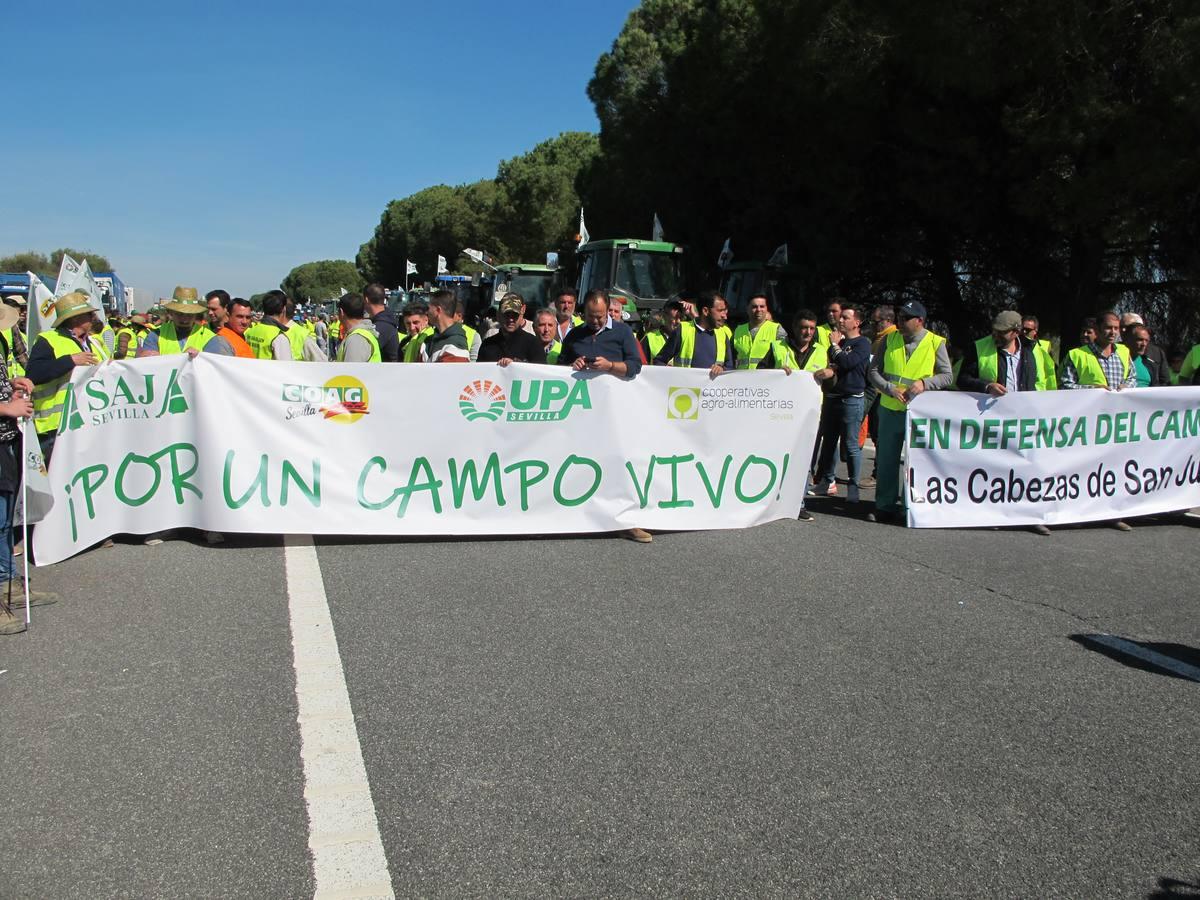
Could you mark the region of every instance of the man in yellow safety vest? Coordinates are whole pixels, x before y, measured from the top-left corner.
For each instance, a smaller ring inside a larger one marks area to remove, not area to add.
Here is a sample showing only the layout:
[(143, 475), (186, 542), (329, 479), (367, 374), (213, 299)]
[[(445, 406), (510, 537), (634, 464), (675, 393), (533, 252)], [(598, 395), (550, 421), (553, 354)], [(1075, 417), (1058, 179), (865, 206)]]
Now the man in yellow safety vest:
[(733, 345), (736, 369), (755, 370), (772, 351), (773, 345), (778, 341), (785, 341), (788, 335), (781, 325), (771, 319), (768, 299), (765, 294), (756, 294), (748, 300), (747, 311), (748, 321), (738, 326), (733, 333)]
[(185, 353), (194, 357), (215, 335), (203, 320), (207, 313), (207, 308), (199, 299), (197, 289), (190, 287), (176, 286), (171, 300), (163, 303), (163, 308), (167, 311), (168, 319), (157, 331), (148, 333), (137, 353), (138, 358)]
[(869, 521), (903, 524), (902, 514), (905, 507), (901, 499), (900, 466), (907, 425), (907, 406), (911, 400), (925, 391), (947, 389), (952, 383), (952, 369), (945, 338), (925, 329), (926, 309), (920, 301), (908, 301), (897, 311), (898, 329), (888, 335), (879, 351), (874, 355), (868, 374), (869, 381), (880, 393), (877, 453), (878, 466), (875, 511), (868, 516)]

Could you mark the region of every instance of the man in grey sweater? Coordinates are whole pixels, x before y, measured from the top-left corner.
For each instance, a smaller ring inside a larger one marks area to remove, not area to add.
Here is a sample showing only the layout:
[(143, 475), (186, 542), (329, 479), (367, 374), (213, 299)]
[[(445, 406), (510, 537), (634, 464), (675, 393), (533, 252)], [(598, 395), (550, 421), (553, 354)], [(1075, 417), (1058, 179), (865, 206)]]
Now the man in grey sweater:
[(945, 339), (925, 329), (926, 310), (921, 302), (909, 301), (897, 310), (898, 330), (890, 333), (873, 357), (868, 373), (869, 382), (880, 394), (878, 441), (876, 451), (878, 470), (875, 509), (868, 517), (869, 521), (902, 523), (904, 508), (899, 470), (907, 425), (907, 404), (924, 391), (947, 389), (952, 383), (952, 367)]

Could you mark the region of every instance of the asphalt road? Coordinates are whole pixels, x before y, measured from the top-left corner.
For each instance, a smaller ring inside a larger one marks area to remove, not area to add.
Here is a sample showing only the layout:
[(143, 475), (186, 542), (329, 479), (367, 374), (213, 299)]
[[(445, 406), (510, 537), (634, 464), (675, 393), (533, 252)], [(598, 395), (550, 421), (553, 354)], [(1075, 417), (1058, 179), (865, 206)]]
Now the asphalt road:
[[(608, 537), (441, 541), (319, 540), (318, 555), (396, 896), (855, 896), (1200, 897), (1200, 684), (1096, 651), (1085, 636), (1111, 632), (1200, 665), (1200, 601), (1194, 575), (1200, 521), (1175, 515), (1138, 523), (1131, 535), (1100, 527), (1061, 529), (1047, 539), (1022, 531), (915, 531), (865, 523), (839, 501), (814, 501), (815, 523), (786, 521), (744, 531), (664, 534), (646, 546)], [(0, 897), (305, 897), (313, 892), (282, 543), (242, 539), (211, 548), (185, 534), (156, 548), (120, 542), (34, 574), (64, 599), (36, 610), (33, 631), (0, 641), (0, 733), (5, 759), (0, 819)]]

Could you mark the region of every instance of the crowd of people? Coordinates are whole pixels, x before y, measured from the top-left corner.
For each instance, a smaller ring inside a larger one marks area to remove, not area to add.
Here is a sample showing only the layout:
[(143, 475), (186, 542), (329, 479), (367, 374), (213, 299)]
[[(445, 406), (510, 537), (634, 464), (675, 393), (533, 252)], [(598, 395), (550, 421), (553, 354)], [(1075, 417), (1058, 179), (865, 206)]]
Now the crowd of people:
[[(263, 295), (260, 310), (221, 289), (200, 297), (195, 288), (179, 287), (161, 304), (163, 316), (100, 316), (83, 293), (69, 293), (55, 301), (52, 326), (25, 347), (26, 301), (19, 297), (6, 297), (0, 318), (0, 345), (7, 363), (0, 375), (0, 525), (11, 525), (13, 501), (20, 477), (16, 421), (31, 416), (47, 463), (51, 460), (73, 369), (112, 359), (201, 352), (256, 359), (374, 363), (517, 362), (551, 364), (634, 378), (645, 364), (705, 369), (715, 378), (730, 370), (808, 371), (824, 392), (818, 438), (806, 488), (807, 496), (838, 496), (838, 460), (846, 463), (846, 501), (857, 505), (862, 487), (876, 487), (869, 521), (904, 522), (900, 470), (908, 402), (925, 391), (955, 389), (1000, 397), (1014, 391), (1093, 389), (1121, 390), (1200, 382), (1200, 344), (1183, 356), (1168, 359), (1139, 315), (1107, 311), (1083, 322), (1078, 344), (1057, 357), (1034, 316), (1007, 311), (995, 315), (990, 333), (957, 348), (926, 327), (927, 311), (919, 301), (870, 309), (840, 298), (829, 301), (820, 314), (801, 308), (787, 325), (775, 321), (765, 294), (748, 300), (745, 323), (729, 328), (727, 302), (717, 291), (705, 291), (692, 301), (673, 300), (631, 328), (623, 299), (595, 290), (582, 299), (570, 287), (558, 291), (551, 306), (530, 310), (519, 293), (505, 294), (494, 311), (474, 324), (465, 323), (463, 303), (446, 290), (402, 307), (398, 321), (382, 284), (340, 297), (335, 317), (298, 315), (292, 299), (279, 289)], [(14, 578), (11, 546), (0, 541), (0, 580)], [(876, 445), (872, 474), (862, 474), (863, 449), (868, 436)], [(626, 536), (643, 543), (653, 539), (644, 529), (630, 529)], [(1113, 527), (1129, 531), (1128, 522), (1116, 520)]]

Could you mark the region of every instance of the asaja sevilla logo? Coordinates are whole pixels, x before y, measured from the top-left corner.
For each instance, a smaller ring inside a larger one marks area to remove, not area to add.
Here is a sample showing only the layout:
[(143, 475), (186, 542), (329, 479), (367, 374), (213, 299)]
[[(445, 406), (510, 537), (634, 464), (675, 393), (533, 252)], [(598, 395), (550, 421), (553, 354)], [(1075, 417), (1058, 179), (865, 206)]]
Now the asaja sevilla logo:
[(506, 397), (500, 386), (489, 380), (478, 380), (465, 385), (459, 396), (460, 413), (469, 421), (480, 419), (496, 422), (503, 414), (506, 407)]
[(321, 386), (292, 384), (283, 385), (283, 401), (297, 405), (288, 407), (287, 419), (319, 415), (325, 420), (345, 424), (355, 423), (369, 412), (369, 394), (364, 384), (354, 377), (342, 375), (334, 377)]

